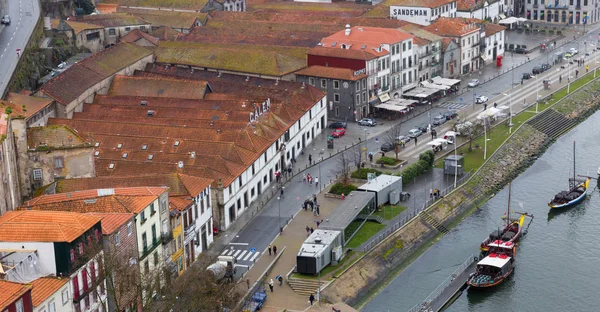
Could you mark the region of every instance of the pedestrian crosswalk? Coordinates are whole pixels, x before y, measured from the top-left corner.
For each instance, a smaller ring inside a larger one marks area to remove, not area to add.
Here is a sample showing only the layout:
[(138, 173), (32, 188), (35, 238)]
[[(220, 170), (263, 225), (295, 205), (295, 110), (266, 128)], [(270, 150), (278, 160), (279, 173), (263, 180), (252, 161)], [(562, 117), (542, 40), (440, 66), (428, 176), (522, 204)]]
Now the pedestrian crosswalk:
[(228, 256), (234, 256), (237, 260), (239, 262), (243, 261), (246, 262), (254, 262), (260, 256), (260, 252), (247, 249), (241, 249), (229, 248), (225, 250), (224, 250), (221, 255)]
[(468, 105), (470, 104), (466, 103), (462, 103), (450, 102), (446, 102), (441, 104), (438, 106), (454, 110), (459, 110)]

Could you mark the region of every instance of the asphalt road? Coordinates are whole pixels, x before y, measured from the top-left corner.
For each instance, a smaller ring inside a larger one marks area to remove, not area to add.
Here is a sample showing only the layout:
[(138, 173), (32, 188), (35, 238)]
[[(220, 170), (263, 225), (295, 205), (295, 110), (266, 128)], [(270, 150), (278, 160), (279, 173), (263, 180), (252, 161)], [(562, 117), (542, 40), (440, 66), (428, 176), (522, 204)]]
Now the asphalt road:
[[(292, 216), (299, 211), (302, 202), (318, 190), (314, 187), (303, 183), (297, 176), (296, 180), (287, 184), (284, 193), (284, 197), (278, 201), (276, 196), (232, 239), (231, 244), (221, 253), (238, 256), (240, 267), (251, 267), (253, 260), (258, 258), (279, 232), (279, 210), (281, 214), (282, 225)], [(524, 99), (531, 101), (535, 99), (536, 94), (535, 79), (531, 79), (520, 86), (520, 76), (521, 72), (530, 72), (533, 67), (546, 61), (546, 55), (541, 55), (514, 71), (514, 76), (510, 73), (499, 77), (487, 83), (481, 85), (459, 96), (446, 98), (445, 102), (431, 109), (431, 116), (435, 116), (451, 109), (457, 110), (462, 118), (472, 119), (484, 108), (479, 104), (473, 105), (473, 93), (489, 96), (489, 106), (496, 102), (500, 105), (512, 105), (514, 111), (521, 110)], [(563, 62), (565, 69), (555, 66), (537, 77), (541, 87), (542, 80), (549, 79), (555, 90), (560, 75), (564, 82), (569, 74), (569, 66), (573, 79), (577, 68), (583, 74), (585, 69), (574, 64), (568, 66), (568, 62)], [(378, 152), (382, 143), (386, 141), (386, 132), (391, 123), (366, 129), (370, 135), (367, 143), (369, 151)], [(332, 157), (321, 164), (321, 181), (326, 182), (333, 178), (337, 157)], [(402, 132), (406, 132), (421, 123), (429, 123), (430, 117), (425, 113), (403, 122)], [(406, 159), (416, 156), (423, 151), (430, 148), (423, 143), (419, 143), (416, 147), (411, 141), (401, 156)], [(583, 40), (589, 43), (590, 38), (586, 36), (577, 42), (570, 43), (562, 47), (563, 52), (572, 47), (577, 48), (581, 51), (577, 58), (584, 55)], [(349, 128), (356, 128), (348, 132), (349, 139), (362, 133), (362, 127), (354, 127), (350, 124)], [(438, 129), (438, 135), (443, 135), (450, 122)], [(308, 170), (313, 176), (318, 176), (318, 166)], [(586, 59), (586, 64), (591, 64), (595, 55), (591, 54)], [(424, 135), (419, 142), (425, 142), (429, 140), (428, 135)], [(600, 50), (596, 56), (600, 63)], [(238, 273), (244, 273), (247, 269), (240, 269)], [(593, 49), (589, 46), (588, 53)]]
[(11, 25), (3, 25), (4, 27), (0, 33), (0, 95), (4, 95), (8, 84), (16, 67), (18, 59), (17, 49), (24, 50), (39, 18), (40, 14), (39, 2), (36, 0), (10, 0), (7, 5), (4, 5), (2, 15), (8, 14), (11, 19)]

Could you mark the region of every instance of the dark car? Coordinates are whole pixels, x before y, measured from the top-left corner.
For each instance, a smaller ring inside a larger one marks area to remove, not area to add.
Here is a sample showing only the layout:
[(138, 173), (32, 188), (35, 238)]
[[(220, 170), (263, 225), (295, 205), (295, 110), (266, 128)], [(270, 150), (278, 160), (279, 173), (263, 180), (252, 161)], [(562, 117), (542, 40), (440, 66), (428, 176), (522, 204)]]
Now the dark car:
[[(528, 73), (522, 73), (522, 79), (527, 80), (531, 78), (532, 74)], [(536, 67), (534, 67), (533, 71), (532, 69), (533, 74), (537, 74), (536, 71)]]
[(551, 65), (547, 63), (543, 63), (545, 64), (541, 64), (543, 71), (546, 71), (550, 69), (551, 67)]
[(384, 152), (388, 152), (394, 150), (395, 146), (395, 144), (394, 143), (386, 142), (381, 145), (381, 151)]
[(447, 119), (445, 120), (450, 120), (455, 118), (457, 117), (457, 113), (454, 111), (448, 111), (443, 114), (443, 116)]
[(440, 115), (433, 118), (433, 125), (437, 126), (441, 125), (445, 123), (447, 119), (446, 118), (444, 115)]
[(332, 129), (345, 128), (343, 129), (347, 128), (347, 123), (345, 122), (337, 121), (329, 124), (328, 128)]
[(522, 47), (518, 47), (514, 49), (514, 53), (521, 54), (526, 54), (527, 52), (526, 48)]
[(427, 123), (422, 123), (418, 125), (417, 128), (418, 129), (423, 133), (427, 133), (429, 126), (429, 124)]

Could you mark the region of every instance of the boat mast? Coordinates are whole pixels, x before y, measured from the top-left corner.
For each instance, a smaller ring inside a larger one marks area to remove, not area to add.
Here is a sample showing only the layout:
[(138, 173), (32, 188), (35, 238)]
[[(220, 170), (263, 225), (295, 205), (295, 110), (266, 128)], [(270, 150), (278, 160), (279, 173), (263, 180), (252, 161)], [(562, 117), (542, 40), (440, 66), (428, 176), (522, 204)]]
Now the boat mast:
[(509, 186), (508, 200), (507, 211), (507, 220), (506, 218), (507, 225), (510, 225), (511, 222), (510, 217), (510, 210), (511, 192), (511, 187), (512, 183), (510, 181)]
[(575, 150), (575, 146), (576, 142), (574, 140), (573, 145), (573, 174), (574, 172), (573, 179), (573, 188), (576, 185), (575, 180), (576, 175), (575, 171), (576, 167)]

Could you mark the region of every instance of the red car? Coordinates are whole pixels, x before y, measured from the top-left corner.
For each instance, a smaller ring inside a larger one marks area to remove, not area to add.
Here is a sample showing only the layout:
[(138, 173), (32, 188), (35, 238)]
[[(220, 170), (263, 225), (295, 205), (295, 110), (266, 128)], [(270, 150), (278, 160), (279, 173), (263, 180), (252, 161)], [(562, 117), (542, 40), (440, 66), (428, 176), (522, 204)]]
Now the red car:
[(332, 136), (335, 138), (338, 138), (344, 135), (345, 135), (346, 131), (344, 128), (340, 128), (336, 129), (336, 130), (332, 132)]

